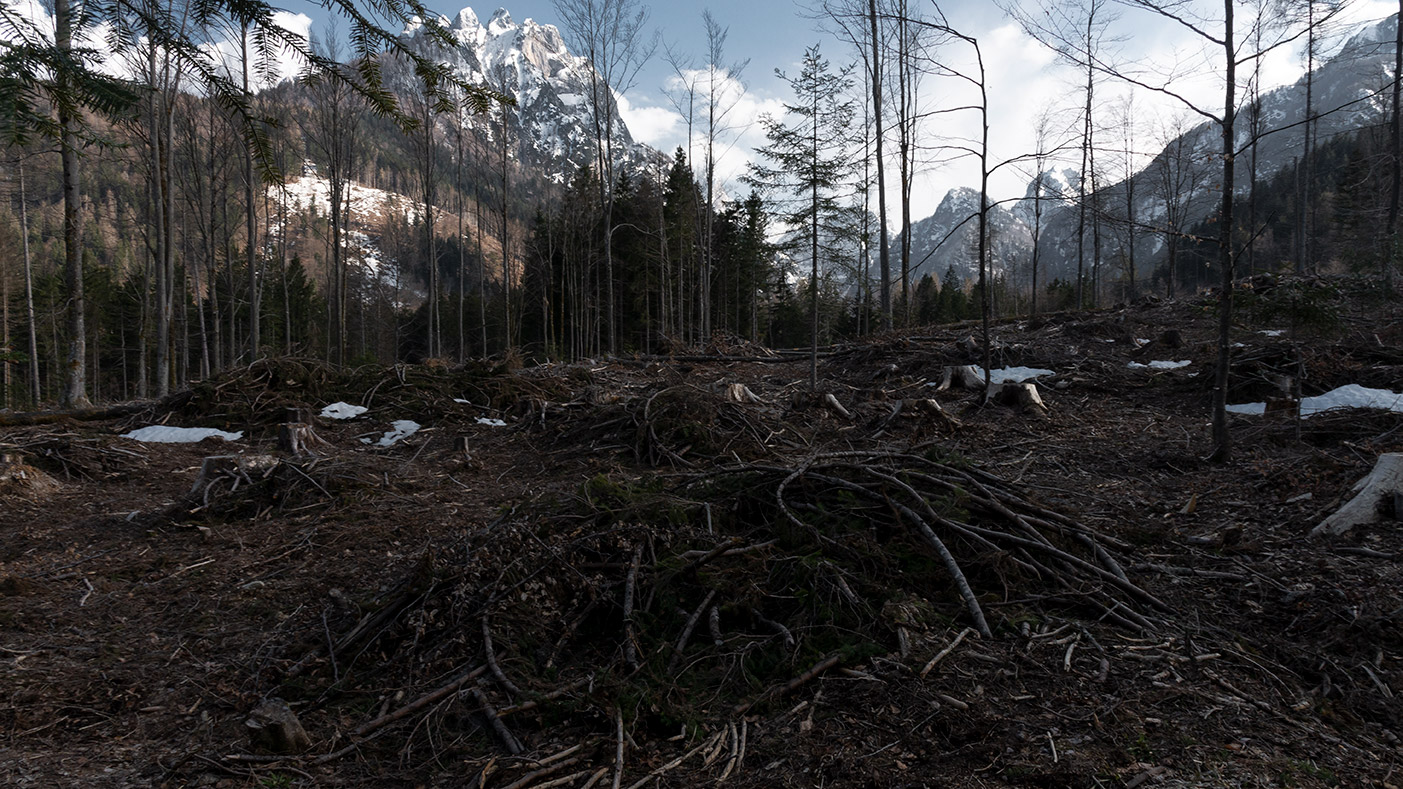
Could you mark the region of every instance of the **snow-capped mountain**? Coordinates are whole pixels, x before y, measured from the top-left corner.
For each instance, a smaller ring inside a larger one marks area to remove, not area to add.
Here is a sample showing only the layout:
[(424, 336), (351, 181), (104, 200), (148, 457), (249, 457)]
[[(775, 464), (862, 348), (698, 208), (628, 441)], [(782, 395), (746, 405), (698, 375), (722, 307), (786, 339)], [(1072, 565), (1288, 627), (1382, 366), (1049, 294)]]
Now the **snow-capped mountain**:
[[(1157, 141), (1164, 149), (1132, 179), (1104, 187), (1100, 198), (1101, 211), (1112, 221), (1102, 226), (1102, 261), (1116, 257), (1124, 240), (1112, 225), (1126, 214), (1126, 190), (1129, 185), (1138, 229), (1135, 242), (1136, 269), (1142, 277), (1163, 262), (1165, 242), (1162, 231), (1172, 220), (1185, 231), (1207, 218), (1219, 205), (1221, 174), (1221, 131), (1206, 121), (1167, 141)], [(1312, 74), (1312, 109), (1317, 118), (1314, 135), (1320, 141), (1387, 119), (1397, 16), (1363, 27)], [(950, 264), (967, 275), (976, 269), (971, 247), (973, 219), (937, 250), (933, 249), (955, 224), (973, 214), (977, 207), (978, 192), (963, 188), (950, 191), (933, 216), (912, 224), (912, 262), (914, 279), (931, 272), (939, 277)], [(1261, 130), (1255, 152), (1259, 185), (1292, 165), (1303, 150), (1306, 80), (1304, 76), (1295, 83), (1266, 92), (1261, 98)], [(1074, 208), (1079, 174), (1074, 168), (1043, 173), (1043, 196), (1065, 195), (1065, 203), (1044, 202), (1040, 240), (1040, 284), (1076, 273), (1078, 247), (1078, 211)], [(1026, 197), (1005, 213), (999, 206), (991, 210), (994, 254), (991, 264), (995, 272), (1021, 270), (1031, 252), (1034, 183), (1029, 185)], [(1235, 131), (1239, 147), (1234, 192), (1244, 198), (1251, 188), (1252, 126), (1249, 98), (1243, 95)], [(1085, 257), (1088, 266), (1092, 256), (1088, 229)]]
[[(581, 165), (593, 162), (594, 119), (590, 97), (595, 87), (592, 68), (587, 59), (570, 53), (557, 27), (528, 19), (518, 24), (505, 9), (498, 9), (484, 25), (472, 8), (465, 8), (452, 18), (441, 20), (459, 45), (451, 48), (431, 45), (418, 27), (411, 25), (403, 35), (422, 52), (450, 65), (459, 76), (472, 83), (485, 85), (515, 98), (517, 105), (508, 109), (509, 149), (520, 165), (558, 182), (567, 181)], [(613, 143), (620, 162), (639, 161), (653, 152), (634, 142), (609, 94), (613, 115)], [(470, 116), (465, 123), (494, 148), (500, 145), (500, 125), (494, 116)]]
[[(966, 280), (977, 276), (978, 266), (977, 246), (979, 191), (968, 187), (949, 190), (932, 216), (912, 223), (911, 234), (911, 278), (915, 283), (928, 273), (939, 281), (952, 265), (957, 274)], [(1025, 259), (1031, 250), (1031, 228), (1018, 211), (996, 204), (989, 209), (990, 257), (995, 273), (1007, 270), (1009, 262)], [(891, 241), (893, 273), (898, 275), (899, 253), (902, 238), (899, 234)]]

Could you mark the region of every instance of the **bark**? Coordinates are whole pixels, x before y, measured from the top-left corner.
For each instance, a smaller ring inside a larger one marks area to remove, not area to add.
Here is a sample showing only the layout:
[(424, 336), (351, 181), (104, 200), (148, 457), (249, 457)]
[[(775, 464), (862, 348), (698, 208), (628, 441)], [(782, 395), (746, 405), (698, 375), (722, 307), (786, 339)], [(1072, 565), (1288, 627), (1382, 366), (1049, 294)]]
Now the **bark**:
[[(79, 143), (77, 131), (78, 119), (73, 117), (67, 102), (60, 102), (58, 109), (62, 179), (65, 260), (65, 275), (68, 292), (68, 348), (65, 377), (59, 402), (66, 408), (80, 408), (88, 405), (86, 374), (86, 340), (85, 307), (82, 255), (83, 229), (81, 214), (81, 197)], [(69, 0), (54, 0), (55, 44), (65, 58), (72, 50), (73, 19)], [(56, 90), (61, 95), (71, 96), (73, 89), (66, 75), (61, 73), (56, 78)]]
[(1226, 403), (1230, 363), (1230, 338), (1233, 304), (1234, 258), (1232, 251), (1235, 133), (1236, 52), (1234, 46), (1233, 15), (1233, 0), (1224, 0), (1225, 17), (1223, 42), (1225, 57), (1225, 85), (1224, 112), (1221, 120), (1223, 169), (1222, 174), (1222, 198), (1220, 218), (1219, 259), (1222, 277), (1219, 298), (1219, 319), (1212, 424), (1214, 447), (1212, 458), (1217, 462), (1226, 463), (1232, 458), (1232, 439), (1227, 420)]
[(20, 225), (24, 265), (25, 304), (28, 332), (29, 364), (29, 386), (32, 404), (37, 407), (41, 397), (37, 335), (37, 323), (35, 314), (32, 260), (30, 244), (23, 159), (18, 164)]
[[(244, 147), (244, 170), (246, 213), (246, 261), (248, 280), (249, 325), (248, 329), (249, 361), (258, 359), (261, 344), (260, 327), (259, 258), (257, 246), (257, 206), (254, 196), (255, 181), (252, 150), (247, 143)], [(245, 94), (250, 92), (249, 59), (247, 45), (248, 32), (246, 27), (241, 36), (243, 87)]]
[(1388, 248), (1383, 258), (1383, 271), (1387, 294), (1391, 297), (1393, 290), (1393, 275), (1394, 259), (1398, 256), (1399, 248), (1397, 232), (1400, 203), (1400, 193), (1403, 189), (1403, 144), (1400, 140), (1403, 131), (1400, 127), (1400, 100), (1403, 87), (1403, 0), (1400, 0), (1398, 15), (1395, 19), (1396, 24), (1394, 70), (1390, 127), (1391, 180), (1387, 227)]
[(881, 66), (879, 37), (880, 33), (877, 23), (877, 0), (867, 0), (867, 16), (871, 29), (871, 45), (873, 49), (873, 62), (871, 66), (871, 80), (873, 84), (873, 114), (877, 123), (877, 205), (878, 233), (880, 237), (877, 256), (878, 264), (878, 274), (881, 278), (881, 311), (882, 329), (891, 329), (891, 251), (887, 243), (887, 165), (882, 154), (882, 133)]

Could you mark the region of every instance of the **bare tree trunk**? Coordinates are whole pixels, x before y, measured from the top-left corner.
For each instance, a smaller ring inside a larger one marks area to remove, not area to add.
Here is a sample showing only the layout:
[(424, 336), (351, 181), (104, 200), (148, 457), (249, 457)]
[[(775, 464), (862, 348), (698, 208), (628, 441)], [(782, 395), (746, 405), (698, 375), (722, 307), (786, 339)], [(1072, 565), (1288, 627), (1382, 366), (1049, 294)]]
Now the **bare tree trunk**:
[(1392, 102), (1390, 128), (1391, 180), (1387, 227), (1388, 248), (1383, 257), (1383, 272), (1387, 295), (1392, 298), (1394, 261), (1399, 254), (1398, 223), (1400, 208), (1400, 193), (1403, 189), (1403, 144), (1403, 131), (1400, 127), (1400, 100), (1403, 89), (1403, 0), (1400, 0), (1398, 15), (1395, 20), (1396, 26), (1394, 62), (1394, 77), (1392, 85)]
[(1090, 169), (1094, 164), (1092, 151), (1094, 130), (1093, 117), (1094, 95), (1094, 62), (1091, 55), (1093, 47), (1093, 31), (1098, 4), (1094, 1), (1088, 6), (1084, 41), (1085, 47), (1084, 53), (1087, 77), (1085, 91), (1081, 168), (1078, 187), (1079, 201), (1077, 240), (1078, 245), (1077, 262), (1077, 278), (1075, 290), (1076, 310), (1085, 309), (1084, 291), (1085, 277), (1085, 233), (1088, 205), (1087, 183), (1092, 179)]
[(461, 105), (454, 123), (455, 139), (455, 170), (454, 174), (457, 222), (458, 269), (457, 274), (458, 285), (457, 322), (458, 358), (460, 363), (465, 362), (467, 357), (465, 318), (465, 281), (466, 268), (465, 264), (466, 250), (464, 226), (465, 199), (463, 177), (464, 141), (464, 119)]
[[(62, 180), (65, 254), (65, 275), (68, 292), (68, 349), (65, 378), (60, 398), (60, 406), (67, 409), (86, 407), (90, 404), (87, 394), (85, 306), (82, 256), (83, 228), (81, 213), (79, 142), (76, 127), (79, 120), (73, 117), (66, 103), (60, 103), (58, 110)], [(63, 56), (68, 56), (72, 49), (73, 19), (69, 0), (54, 0), (55, 28), (55, 44)], [(68, 76), (62, 72), (55, 76), (58, 92), (68, 94), (72, 89)]]
[(1233, 0), (1224, 0), (1225, 17), (1223, 43), (1225, 55), (1225, 88), (1224, 111), (1221, 127), (1223, 152), (1222, 191), (1219, 236), (1219, 261), (1222, 277), (1219, 301), (1218, 343), (1213, 402), (1212, 430), (1214, 443), (1213, 460), (1224, 464), (1231, 459), (1232, 442), (1227, 420), (1226, 403), (1230, 364), (1230, 336), (1233, 304), (1234, 258), (1232, 251), (1234, 183), (1236, 59), (1233, 24)]
[[(256, 234), (257, 222), (257, 206), (254, 196), (254, 172), (251, 148), (244, 145), (244, 163), (246, 218), (246, 263), (248, 271), (248, 290), (249, 320), (248, 337), (250, 362), (259, 357), (261, 344), (260, 327), (259, 259)], [(241, 33), (241, 55), (244, 93), (248, 94), (250, 90), (248, 49), (247, 48), (248, 31), (246, 27)]]
[(7, 409), (11, 408), (11, 393), (12, 379), (11, 360), (8, 355), (11, 351), (10, 316), (10, 273), (7, 269), (0, 269), (0, 408)]
[[(151, 269), (155, 292), (156, 339), (154, 354), (154, 365), (158, 396), (163, 397), (168, 393), (170, 361), (170, 318), (165, 273), (165, 248), (168, 242), (166, 237), (164, 189), (167, 185), (162, 180), (161, 155), (160, 90), (158, 85), (157, 48), (148, 44), (147, 61), (149, 82), (151, 90), (149, 98), (149, 218), (151, 241)], [(143, 314), (139, 327), (139, 341), (138, 390), (143, 398), (147, 395), (148, 377), (146, 368), (148, 317)], [(143, 288), (143, 306), (147, 303), (146, 288)]]
[(488, 345), (488, 329), (486, 315), (486, 265), (483, 253), (483, 229), (484, 219), (482, 209), (481, 193), (475, 191), (476, 232), (479, 273), (479, 309), (481, 349), (481, 355), (486, 358), (489, 354)]
[(24, 266), (24, 279), (26, 314), (28, 329), (29, 371), (29, 387), (32, 403), (36, 408), (41, 398), (37, 336), (37, 325), (35, 313), (32, 262), (30, 244), (23, 158), (18, 163), (19, 208)]
[(501, 117), (500, 183), (501, 191), (500, 213), (501, 219), (501, 249), (504, 289), (504, 339), (506, 349), (515, 348), (515, 335), (513, 331), (512, 288), (512, 266), (510, 257), (509, 196), (509, 143), (508, 108), (505, 104), (500, 107)]
[(887, 232), (888, 223), (885, 190), (886, 186), (885, 180), (882, 81), (879, 53), (879, 30), (876, 0), (868, 0), (869, 25), (871, 36), (870, 42), (872, 51), (871, 76), (874, 109), (878, 191), (879, 241), (880, 310), (882, 314), (883, 329), (892, 328), (892, 321), (890, 256)]

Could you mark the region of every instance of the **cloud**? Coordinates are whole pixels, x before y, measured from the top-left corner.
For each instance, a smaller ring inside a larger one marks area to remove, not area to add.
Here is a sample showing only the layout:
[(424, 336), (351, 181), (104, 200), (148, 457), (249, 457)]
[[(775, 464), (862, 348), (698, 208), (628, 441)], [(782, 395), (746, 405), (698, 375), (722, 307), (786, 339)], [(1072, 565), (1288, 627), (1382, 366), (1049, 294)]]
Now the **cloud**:
[(637, 141), (665, 151), (670, 149), (669, 143), (677, 136), (679, 128), (683, 126), (683, 118), (673, 110), (663, 107), (643, 105), (636, 106), (625, 96), (617, 96), (617, 102), (619, 113), (631, 135)]
[[(669, 78), (664, 85), (665, 97), (636, 95), (631, 99), (622, 96), (619, 103), (621, 115), (634, 138), (669, 155), (680, 146), (687, 153), (700, 180), (703, 176), (707, 142), (706, 136), (707, 96), (712, 83), (708, 69), (685, 70)], [(719, 112), (714, 152), (716, 163), (715, 171), (718, 193), (734, 198), (740, 190), (739, 179), (747, 170), (754, 157), (754, 150), (766, 143), (764, 131), (758, 120), (764, 114), (783, 115), (783, 101), (752, 92), (740, 81), (718, 71), (714, 86)], [(692, 117), (690, 140), (688, 120), (685, 113), (690, 104)]]

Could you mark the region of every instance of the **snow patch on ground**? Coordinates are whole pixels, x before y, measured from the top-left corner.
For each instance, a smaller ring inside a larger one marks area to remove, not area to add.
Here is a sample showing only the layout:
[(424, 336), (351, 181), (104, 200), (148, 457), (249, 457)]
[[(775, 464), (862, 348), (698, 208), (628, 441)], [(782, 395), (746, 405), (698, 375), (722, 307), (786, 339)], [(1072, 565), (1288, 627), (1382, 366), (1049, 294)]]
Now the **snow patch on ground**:
[(1284, 334), (1284, 330), (1260, 330), (1259, 333), (1268, 337), (1279, 337)]
[(369, 409), (363, 406), (352, 405), (347, 403), (339, 401), (328, 405), (321, 410), (320, 415), (323, 418), (342, 420), (354, 418), (363, 414)]
[(1128, 366), (1135, 369), (1150, 369), (1167, 370), (1178, 369), (1189, 366), (1192, 360), (1168, 361), (1162, 361), (1156, 360), (1145, 364), (1137, 362), (1130, 362)]
[(497, 427), (505, 427), (506, 423), (502, 419), (479, 417), (476, 420), (477, 423), (483, 425)]
[[(1387, 410), (1396, 413), (1403, 413), (1403, 393), (1397, 393), (1387, 390), (1369, 388), (1354, 384), (1349, 384), (1318, 396), (1302, 398), (1300, 412), (1303, 418), (1330, 410), (1354, 408)], [(1265, 403), (1256, 402), (1226, 406), (1226, 410), (1232, 413), (1251, 415), (1262, 415), (1265, 411)]]
[(232, 441), (242, 439), (242, 431), (232, 433), (210, 428), (188, 428), (164, 426), (157, 425), (137, 429), (123, 435), (122, 437), (149, 443), (196, 443), (207, 438), (216, 437), (226, 441)]
[[(396, 420), (391, 423), (392, 430), (388, 431), (376, 442), (376, 446), (389, 447), (403, 439), (413, 435), (421, 429), (420, 424), (411, 420)], [(372, 443), (370, 438), (361, 438), (362, 443)]]
[[(1053, 375), (1054, 371), (1046, 369), (1023, 367), (1010, 367), (991, 370), (989, 374), (991, 384), (1018, 383), (1048, 375)], [(974, 368), (980, 377), (984, 376), (984, 369), (975, 364)]]

